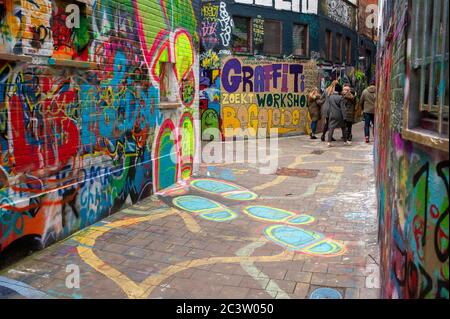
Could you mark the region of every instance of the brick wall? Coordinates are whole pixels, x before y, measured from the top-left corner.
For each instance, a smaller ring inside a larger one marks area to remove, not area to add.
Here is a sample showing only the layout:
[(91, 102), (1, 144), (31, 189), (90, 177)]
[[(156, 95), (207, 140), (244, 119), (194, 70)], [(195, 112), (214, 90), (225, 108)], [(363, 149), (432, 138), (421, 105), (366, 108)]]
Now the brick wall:
[[(55, 0), (2, 0), (0, 6), (0, 251), (4, 252), (18, 242), (37, 243), (43, 247), (99, 220), (130, 204), (191, 175), (195, 168), (195, 152), (199, 130), (196, 124), (198, 117), (198, 25), (199, 1), (89, 0), (77, 1)], [(168, 103), (163, 103), (162, 92), (169, 97)]]

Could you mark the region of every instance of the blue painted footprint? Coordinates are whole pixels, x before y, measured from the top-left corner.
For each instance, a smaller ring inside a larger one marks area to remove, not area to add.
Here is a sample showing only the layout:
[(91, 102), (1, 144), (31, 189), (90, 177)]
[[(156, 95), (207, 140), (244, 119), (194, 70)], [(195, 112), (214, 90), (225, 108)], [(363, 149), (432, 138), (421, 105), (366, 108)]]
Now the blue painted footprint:
[[(346, 249), (342, 244), (320, 233), (306, 230), (294, 226), (311, 224), (315, 219), (311, 215), (299, 214), (282, 209), (258, 205), (260, 206), (249, 206), (242, 211), (249, 216), (256, 219), (284, 224), (279, 224), (267, 227), (263, 232), (268, 239), (281, 246), (287, 249), (311, 255), (328, 257), (344, 254)], [(222, 204), (207, 198), (191, 195), (175, 197), (172, 201), (173, 205), (185, 211), (196, 214), (205, 219), (218, 222), (230, 221), (238, 217), (238, 214)], [(256, 194), (238, 185), (228, 182), (205, 178), (200, 179), (194, 179), (189, 182), (190, 186), (200, 191), (239, 201), (246, 201), (258, 198)], [(180, 190), (175, 188), (175, 192)]]
[(332, 239), (326, 237), (322, 234), (317, 232), (305, 230), (301, 228), (287, 225), (273, 225), (264, 229), (264, 234), (267, 238), (275, 243), (284, 247), (287, 249), (304, 253), (309, 255), (330, 257), (344, 254), (346, 249), (343, 245)]
[(205, 219), (217, 222), (221, 222), (228, 221), (235, 219), (238, 215), (238, 214), (221, 204), (207, 198), (202, 197), (198, 196), (189, 195), (187, 196), (182, 196), (174, 198), (172, 202), (175, 206), (185, 211), (192, 213), (199, 214), (199, 216)]
[(280, 222), (289, 224), (294, 225), (305, 225), (314, 222), (314, 217), (304, 214), (296, 214), (296, 213), (278, 208), (275, 208), (266, 206), (262, 206), (249, 206), (244, 209), (243, 212), (251, 217), (261, 220), (272, 222)]
[(210, 194), (221, 196), (224, 198), (239, 201), (247, 201), (256, 199), (258, 196), (253, 192), (245, 188), (230, 182), (217, 180), (208, 178), (202, 178), (200, 179), (194, 179), (190, 181), (190, 185), (195, 189)]

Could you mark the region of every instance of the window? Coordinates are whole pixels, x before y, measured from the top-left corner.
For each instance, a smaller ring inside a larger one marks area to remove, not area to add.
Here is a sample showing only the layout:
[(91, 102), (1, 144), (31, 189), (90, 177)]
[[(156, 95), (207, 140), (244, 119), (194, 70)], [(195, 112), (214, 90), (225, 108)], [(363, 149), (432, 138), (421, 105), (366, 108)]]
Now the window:
[(342, 35), (338, 33), (336, 35), (336, 54), (337, 62), (342, 62)]
[(405, 137), (411, 140), (444, 150), (448, 152), (449, 132), (449, 89), (448, 85), (449, 69), (449, 52), (448, 39), (449, 31), (448, 18), (449, 0), (439, 1), (434, 0), (426, 1), (414, 1), (410, 0), (409, 3), (412, 10), (409, 31), (409, 38), (411, 44), (410, 83), (410, 104), (405, 110), (403, 133)]
[(346, 40), (346, 63), (347, 65), (351, 65), (351, 55), (352, 45), (351, 38), (347, 37)]
[(280, 21), (269, 20), (265, 20), (258, 16), (255, 18), (253, 18), (253, 24), (252, 31), (254, 43), (254, 54), (273, 55), (282, 55), (282, 27)]
[(280, 21), (266, 20), (264, 22), (264, 48), (263, 52), (267, 55), (282, 55), (282, 29)]
[(160, 62), (160, 72), (159, 76), (160, 84), (160, 102), (165, 104), (176, 103), (178, 102), (178, 94), (177, 87), (175, 86), (177, 82), (174, 73), (174, 64), (169, 62)]
[(332, 32), (328, 30), (326, 30), (325, 43), (325, 54), (326, 60), (331, 61), (332, 59)]
[(303, 56), (308, 56), (309, 46), (309, 38), (308, 25), (298, 24), (294, 24), (293, 29), (293, 53), (294, 55)]
[(234, 27), (232, 35), (233, 43), (233, 51), (240, 53), (251, 53), (250, 40), (249, 42), (250, 36), (250, 18), (246, 17), (235, 16), (233, 19), (234, 23)]

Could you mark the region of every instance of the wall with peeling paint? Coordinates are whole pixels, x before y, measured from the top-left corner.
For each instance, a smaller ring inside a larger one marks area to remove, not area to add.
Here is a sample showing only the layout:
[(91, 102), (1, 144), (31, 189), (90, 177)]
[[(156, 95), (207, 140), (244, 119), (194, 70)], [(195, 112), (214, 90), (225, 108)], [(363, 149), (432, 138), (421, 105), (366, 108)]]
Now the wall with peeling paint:
[[(129, 203), (133, 203), (190, 176), (196, 168), (194, 163), (199, 129), (196, 124), (198, 117), (198, 49), (197, 18), (200, 6), (200, 1), (88, 0), (73, 1), (61, 0), (1, 0), (0, 8), (0, 251), (5, 254), (21, 242), (25, 242), (25, 247), (44, 247), (117, 211)], [(163, 102), (163, 82), (168, 84), (164, 94), (174, 99)]]

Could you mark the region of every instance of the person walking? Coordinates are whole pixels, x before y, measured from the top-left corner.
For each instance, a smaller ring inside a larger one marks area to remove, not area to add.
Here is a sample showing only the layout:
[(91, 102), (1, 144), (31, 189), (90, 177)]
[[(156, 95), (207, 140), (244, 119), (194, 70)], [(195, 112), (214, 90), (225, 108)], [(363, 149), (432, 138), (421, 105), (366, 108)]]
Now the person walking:
[(362, 93), (360, 101), (360, 106), (363, 112), (365, 125), (364, 124), (365, 142), (369, 144), (370, 138), (370, 127), (371, 123), (374, 127), (374, 116), (376, 97), (376, 91), (375, 82), (371, 80), (370, 86), (365, 89)]
[(310, 92), (308, 95), (308, 109), (311, 120), (311, 129), (310, 138), (313, 139), (318, 139), (315, 135), (317, 130), (317, 126), (318, 122), (321, 118), (321, 107), (324, 101), (321, 98), (321, 96), (317, 87), (314, 87)]
[[(342, 87), (338, 82), (335, 86), (335, 89), (332, 95), (329, 96), (329, 118), (328, 141), (328, 146), (331, 147), (331, 143), (333, 140), (333, 134), (335, 129), (338, 128), (345, 129), (345, 111), (346, 106), (344, 97), (341, 95), (342, 91)], [(346, 130), (344, 130), (343, 140), (346, 145), (351, 145), (351, 142), (347, 140), (347, 134)]]
[[(325, 141), (326, 134), (329, 128), (329, 98), (333, 93), (335, 89), (336, 84), (338, 84), (338, 80), (334, 80), (325, 90), (322, 96), (322, 100), (324, 101), (322, 108), (322, 116), (325, 120), (325, 122), (321, 138), (321, 139), (324, 143)], [(335, 140), (332, 136), (332, 140), (335, 141)]]
[(348, 141), (352, 141), (352, 127), (355, 120), (356, 108), (356, 97), (353, 90), (349, 84), (345, 84), (342, 91), (342, 95), (344, 99), (345, 103), (345, 111), (344, 115), (345, 127), (342, 134), (344, 137), (345, 133)]

